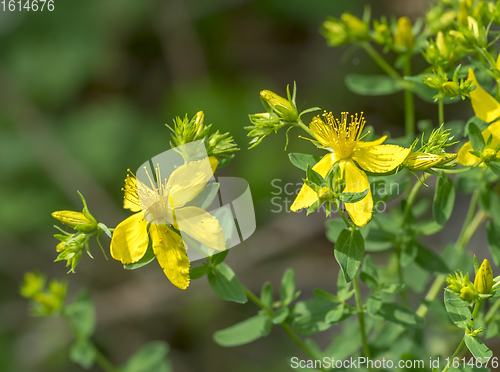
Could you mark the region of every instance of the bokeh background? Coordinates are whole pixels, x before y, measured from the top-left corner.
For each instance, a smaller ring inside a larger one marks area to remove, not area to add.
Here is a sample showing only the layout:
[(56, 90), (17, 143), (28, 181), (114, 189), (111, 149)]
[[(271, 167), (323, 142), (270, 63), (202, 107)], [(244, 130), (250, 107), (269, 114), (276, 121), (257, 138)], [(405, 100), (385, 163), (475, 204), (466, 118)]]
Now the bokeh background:
[[(68, 352), (71, 336), (60, 319), (29, 318), (26, 301), (17, 294), (24, 272), (37, 269), (49, 277), (69, 280), (69, 299), (81, 288), (90, 288), (97, 307), (98, 330), (94, 341), (117, 366), (146, 342), (159, 339), (171, 344), (170, 356), (176, 372), (192, 371), (269, 372), (289, 371), (290, 356), (304, 357), (291, 341), (277, 328), (266, 338), (249, 345), (224, 350), (212, 341), (212, 333), (254, 315), (257, 307), (224, 302), (215, 295), (204, 278), (194, 281), (187, 291), (180, 291), (168, 282), (155, 262), (137, 271), (125, 271), (118, 262), (104, 260), (97, 245), (93, 245), (94, 260), (84, 255), (75, 274), (67, 275), (63, 262), (53, 263), (56, 256), (52, 211), (82, 208), (76, 190), (84, 194), (94, 217), (112, 227), (128, 215), (122, 206), (121, 189), (127, 168), (136, 169), (141, 163), (169, 148), (169, 130), (163, 125), (176, 117), (204, 110), (206, 121), (221, 131), (230, 131), (241, 149), (229, 167), (222, 169), (220, 174), (247, 179), (252, 190), (258, 227), (253, 237), (231, 251), (227, 260), (242, 282), (256, 292), (268, 279), (278, 291), (281, 276), (286, 267), (294, 267), (302, 299), (312, 298), (312, 288), (334, 289), (338, 268), (333, 256), (333, 246), (324, 236), (324, 215), (291, 214), (287, 209), (295, 195), (276, 194), (276, 185), (299, 184), (303, 173), (288, 162), (283, 132), (249, 151), (244, 126), (249, 125), (248, 113), (263, 112), (258, 93), (265, 88), (284, 95), (287, 84), (297, 83), (299, 109), (317, 106), (334, 111), (364, 112), (369, 125), (373, 125), (379, 135), (388, 130), (396, 137), (403, 134), (403, 94), (386, 97), (359, 97), (348, 91), (343, 81), (346, 73), (381, 73), (379, 69), (362, 51), (351, 48), (329, 48), (318, 30), (327, 15), (339, 16), (346, 10), (361, 17), (365, 4), (371, 5), (372, 15), (407, 16), (414, 20), (427, 9), (428, 1), (372, 0), (220, 0), (208, 1), (186, 0), (55, 0), (54, 12), (0, 12), (0, 372), (51, 372), (83, 370), (69, 361)], [(460, 194), (448, 229), (432, 239), (432, 246), (438, 250), (456, 234), (454, 227), (463, 219), (467, 197)], [(468, 101), (445, 107), (446, 119), (468, 118), (473, 114)], [(289, 151), (317, 153), (312, 144), (298, 138), (298, 130), (290, 132)], [(437, 124), (436, 106), (417, 100), (417, 119), (431, 118)], [(323, 347), (336, 336), (336, 327), (315, 338)], [(486, 246), (481, 232), (472, 242), (483, 255)], [(415, 72), (426, 67), (424, 61), (416, 59)], [(375, 256), (375, 262), (384, 263), (384, 253)], [(299, 186), (289, 186), (288, 191), (295, 192)], [(432, 196), (432, 183), (427, 193)]]

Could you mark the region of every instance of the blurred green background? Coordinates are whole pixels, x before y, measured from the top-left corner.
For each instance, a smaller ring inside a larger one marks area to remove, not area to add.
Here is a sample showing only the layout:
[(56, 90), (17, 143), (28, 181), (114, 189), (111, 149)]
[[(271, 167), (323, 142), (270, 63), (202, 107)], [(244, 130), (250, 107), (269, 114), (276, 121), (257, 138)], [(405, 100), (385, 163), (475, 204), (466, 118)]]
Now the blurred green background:
[[(373, 16), (386, 15), (418, 17), (425, 11), (428, 1), (372, 0), (225, 0), (208, 1), (108, 0), (55, 0), (54, 12), (0, 11), (0, 370), (10, 372), (81, 371), (67, 358), (71, 336), (59, 319), (29, 318), (26, 301), (17, 294), (24, 272), (37, 269), (50, 278), (68, 279), (70, 300), (80, 287), (90, 288), (97, 307), (98, 325), (95, 341), (117, 366), (147, 341), (159, 339), (169, 342), (175, 371), (290, 371), (290, 356), (303, 356), (279, 328), (266, 338), (247, 346), (225, 349), (212, 342), (212, 333), (255, 314), (256, 307), (223, 302), (212, 292), (205, 278), (193, 282), (187, 291), (180, 291), (168, 282), (156, 262), (136, 271), (125, 271), (117, 261), (105, 261), (96, 245), (92, 246), (95, 259), (84, 256), (75, 274), (67, 275), (63, 262), (52, 263), (56, 256), (52, 210), (82, 209), (76, 190), (84, 194), (94, 217), (112, 227), (128, 215), (123, 209), (121, 189), (127, 168), (135, 169), (145, 161), (169, 148), (169, 132), (164, 125), (177, 116), (205, 111), (205, 120), (221, 131), (230, 131), (241, 149), (229, 167), (222, 169), (219, 174), (245, 178), (250, 184), (256, 210), (257, 231), (248, 241), (232, 250), (227, 259), (243, 283), (257, 292), (267, 279), (277, 288), (285, 267), (294, 267), (302, 299), (312, 297), (311, 289), (318, 286), (328, 290), (335, 285), (338, 267), (333, 257), (333, 245), (324, 238), (324, 217), (318, 214), (305, 218), (305, 213), (293, 215), (286, 210), (294, 196), (281, 194), (272, 202), (275, 185), (283, 186), (288, 182), (299, 183), (304, 174), (289, 163), (284, 147), (284, 133), (268, 138), (255, 149), (248, 150), (245, 126), (249, 124), (248, 113), (263, 112), (258, 93), (265, 88), (284, 95), (286, 85), (297, 81), (299, 110), (318, 106), (336, 113), (364, 111), (367, 121), (379, 134), (388, 129), (394, 137), (403, 134), (403, 94), (386, 97), (359, 97), (348, 91), (343, 81), (346, 73), (380, 73), (378, 68), (362, 51), (344, 48), (328, 48), (318, 29), (327, 15), (337, 16), (346, 11), (361, 16), (365, 4), (371, 5)], [(312, 144), (298, 138), (298, 130), (290, 132), (289, 151), (317, 153)], [(469, 101), (446, 108), (446, 119), (472, 116)], [(417, 100), (417, 119), (438, 119), (435, 107)], [(336, 329), (315, 337), (320, 345), (330, 342)], [(433, 241), (436, 246), (448, 240), (445, 234)], [(458, 202), (455, 212), (460, 216), (464, 208)]]

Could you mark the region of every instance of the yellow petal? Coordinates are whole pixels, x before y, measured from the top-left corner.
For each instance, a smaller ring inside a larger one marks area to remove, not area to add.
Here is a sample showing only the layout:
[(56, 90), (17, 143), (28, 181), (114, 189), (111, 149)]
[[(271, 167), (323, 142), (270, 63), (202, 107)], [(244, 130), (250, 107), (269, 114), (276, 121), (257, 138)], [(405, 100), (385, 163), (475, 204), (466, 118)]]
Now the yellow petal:
[(390, 172), (402, 163), (410, 153), (411, 149), (402, 147), (395, 145), (377, 145), (375, 146), (356, 148), (353, 154), (352, 159), (357, 162), (360, 167), (365, 170), (376, 173), (383, 173)]
[(376, 140), (372, 141), (364, 142), (366, 141), (358, 141), (356, 145), (356, 148), (361, 148), (373, 146), (380, 145), (387, 139), (387, 136), (385, 135)]
[[(308, 186), (304, 183), (299, 193), (290, 208), (291, 211), (295, 212), (303, 208), (309, 208), (312, 204), (318, 200), (317, 194)], [(317, 163), (311, 168), (318, 173), (323, 177), (325, 177), (335, 163), (337, 161), (341, 158), (334, 153), (328, 153)]]
[(500, 69), (500, 53), (498, 57), (497, 56), (496, 66), (499, 71)]
[(217, 218), (205, 211), (197, 207), (190, 206), (182, 208), (175, 209), (175, 218), (180, 231), (188, 235), (208, 247), (217, 250), (225, 250), (225, 245), (224, 234)]
[(139, 212), (141, 209), (138, 194), (137, 185), (137, 181), (135, 176), (129, 177), (131, 176), (127, 174), (125, 181), (125, 186), (123, 190), (124, 192), (124, 208), (132, 211), (133, 212)]
[(190, 264), (183, 241), (179, 235), (169, 229), (166, 225), (156, 224), (151, 224), (151, 228), (150, 233), (152, 241), (152, 245), (154, 253), (167, 278), (176, 286), (181, 289), (186, 289), (189, 285), (190, 281), (189, 270)]
[(203, 160), (189, 162), (181, 166), (172, 172), (167, 182), (167, 189), (170, 189), (174, 204), (174, 208), (178, 208), (183, 206), (197, 196), (205, 186), (207, 182), (212, 176), (217, 164), (217, 160), (213, 157), (201, 159)]
[(473, 84), (477, 86), (470, 94), (473, 109), (476, 116), (482, 120), (487, 122), (491, 122), (500, 117), (500, 103), (496, 101), (493, 97), (482, 88), (479, 84), (472, 69), (469, 68), (468, 80), (472, 80)]
[(369, 221), (371, 219), (373, 207), (373, 200), (367, 176), (362, 170), (358, 168), (354, 162), (350, 161), (340, 161), (339, 166), (343, 174), (346, 186), (342, 192), (348, 192), (357, 193), (365, 191), (367, 189), (369, 190), (366, 196), (362, 200), (355, 203), (345, 203), (345, 207), (355, 225), (362, 227), (365, 226)]
[(147, 249), (149, 241), (147, 230), (147, 223), (144, 219), (141, 211), (129, 217), (120, 223), (115, 229), (112, 236), (111, 245), (111, 256), (115, 259), (120, 261), (125, 264), (129, 264), (139, 261), (144, 255)]
[[(481, 159), (473, 155), (469, 152), (473, 150), (471, 143), (467, 141), (458, 152), (457, 162), (465, 166), (471, 166), (477, 163)], [(496, 121), (488, 126), (485, 130), (482, 131), (482, 135), (486, 143), (490, 135), (492, 135), (492, 142), (490, 147), (493, 148), (497, 146), (500, 142), (500, 121)]]

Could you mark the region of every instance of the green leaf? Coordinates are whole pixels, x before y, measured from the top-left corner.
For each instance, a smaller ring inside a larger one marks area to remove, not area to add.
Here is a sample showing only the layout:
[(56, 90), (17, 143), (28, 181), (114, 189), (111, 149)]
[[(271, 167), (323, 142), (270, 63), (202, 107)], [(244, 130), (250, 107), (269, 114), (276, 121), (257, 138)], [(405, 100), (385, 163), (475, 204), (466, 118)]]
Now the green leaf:
[(68, 320), (69, 325), (79, 339), (87, 339), (91, 337), (95, 329), (95, 307), (88, 291), (81, 291), (74, 302), (63, 309), (64, 313), (63, 314)]
[(266, 282), (263, 286), (261, 291), (260, 298), (261, 302), (266, 306), (271, 309), (274, 300), (272, 288), (270, 282)]
[(281, 282), (280, 295), (282, 306), (286, 306), (294, 300), (295, 290), (295, 280), (294, 273), (293, 269), (289, 268), (285, 271)]
[(246, 344), (254, 341), (269, 334), (272, 328), (272, 321), (267, 316), (261, 315), (256, 315), (244, 321), (225, 329), (215, 332), (213, 338), (218, 345), (226, 347), (236, 346)]
[(486, 229), (489, 249), (491, 255), (496, 266), (500, 266), (500, 227), (493, 220), (489, 220), (486, 225)]
[(72, 344), (70, 351), (70, 358), (74, 363), (79, 364), (82, 368), (87, 369), (91, 368), (94, 363), (96, 355), (96, 349), (92, 342), (88, 340), (79, 340)]
[(156, 258), (153, 250), (151, 241), (150, 241), (147, 248), (146, 252), (142, 258), (138, 261), (134, 263), (130, 264), (125, 264), (123, 265), (124, 269), (129, 270), (134, 270), (142, 267), (150, 263)]
[(196, 267), (193, 268), (190, 268), (190, 274), (189, 272), (190, 278), (191, 280), (195, 280), (200, 278), (207, 274), (210, 270), (208, 266), (204, 265)]
[(317, 288), (316, 287), (313, 291), (314, 296), (318, 299), (323, 301), (336, 302), (341, 302), (341, 300), (336, 296), (324, 290)]
[(351, 91), (357, 94), (370, 96), (387, 95), (403, 90), (402, 85), (397, 81), (391, 77), (386, 75), (368, 75), (348, 74), (345, 78), (345, 84)]
[(367, 189), (362, 192), (356, 193), (351, 193), (347, 192), (341, 193), (337, 193), (335, 194), (335, 198), (336, 198), (343, 202), (348, 203), (354, 203), (359, 201), (363, 199), (367, 194), (370, 189)]
[(450, 318), (455, 325), (462, 329), (466, 330), (469, 323), (472, 315), (467, 302), (464, 301), (456, 294), (446, 290), (444, 294), (444, 301), (446, 310)]
[(360, 274), (360, 278), (363, 282), (369, 286), (372, 291), (376, 291), (379, 286), (378, 277), (378, 273), (376, 268), (370, 255), (367, 255), (364, 261), (361, 273)]
[(274, 315), (272, 319), (272, 323), (275, 324), (280, 324), (284, 322), (288, 316), (289, 314), (289, 309), (286, 307), (280, 307), (274, 314)]
[(483, 151), (485, 146), (485, 142), (480, 130), (479, 129), (475, 123), (471, 122), (470, 122), (467, 128), (470, 142), (474, 150), (478, 152), (482, 152)]
[(382, 299), (380, 295), (376, 293), (374, 293), (368, 298), (367, 303), (367, 310), (370, 315), (375, 316), (381, 308), (382, 306)]
[(335, 257), (341, 268), (345, 279), (347, 283), (351, 282), (355, 277), (360, 266), (364, 253), (364, 241), (358, 229), (352, 231), (347, 229), (343, 229), (340, 234), (335, 245)]
[(455, 192), (453, 184), (451, 180), (445, 175), (441, 176), (437, 180), (433, 204), (433, 214), (436, 221), (439, 225), (444, 225), (451, 215), (453, 208), (455, 200)]
[(231, 268), (226, 263), (221, 263), (214, 268), (214, 272), (208, 273), (208, 280), (215, 293), (225, 300), (240, 303), (247, 303), (247, 297), (244, 289)]
[(169, 349), (169, 345), (163, 341), (155, 341), (147, 344), (137, 351), (127, 362), (120, 370), (122, 372), (172, 372), (173, 370), (170, 362), (167, 356)]
[(445, 263), (442, 258), (433, 251), (425, 247), (417, 242), (415, 242), (417, 249), (418, 247), (417, 254), (415, 261), (416, 263), (425, 270), (432, 273), (436, 273), (447, 274), (451, 271)]
[(108, 237), (111, 238), (112, 238), (112, 234), (110, 230), (109, 230), (107, 226), (102, 223), (98, 223), (98, 228), (105, 232)]
[(310, 181), (321, 187), (326, 185), (325, 182), (324, 178), (318, 173), (312, 169), (313, 168), (309, 165), (308, 164), (306, 172), (307, 178)]
[(330, 302), (314, 299), (310, 300), (297, 302), (293, 307), (292, 314), (293, 320), (292, 325), (296, 332), (304, 335), (317, 333), (326, 330), (333, 325), (325, 322), (326, 314), (335, 306)]
[(495, 163), (491, 162), (488, 164), (490, 169), (498, 176), (500, 176), (500, 165), (499, 165)]
[(228, 249), (225, 250), (219, 253), (213, 255), (209, 257), (209, 259), (213, 266), (216, 266), (223, 262), (227, 256), (229, 251)]
[(295, 153), (289, 153), (289, 158), (292, 164), (302, 170), (306, 171), (308, 166), (308, 165), (312, 167), (313, 166), (322, 159), (321, 158), (320, 156), (315, 156), (307, 154)]
[(325, 322), (328, 323), (335, 323), (339, 322), (342, 318), (344, 311), (344, 306), (343, 304), (339, 304), (336, 306), (326, 314), (325, 318)]
[(423, 326), (425, 321), (413, 311), (399, 304), (395, 303), (383, 303), (377, 313), (377, 315), (381, 316), (385, 320), (405, 326), (407, 328), (419, 328)]
[(493, 356), (493, 354), (491, 350), (477, 337), (472, 336), (467, 334), (466, 336), (465, 334), (465, 343), (468, 348), (475, 359), (488, 358), (487, 360)]

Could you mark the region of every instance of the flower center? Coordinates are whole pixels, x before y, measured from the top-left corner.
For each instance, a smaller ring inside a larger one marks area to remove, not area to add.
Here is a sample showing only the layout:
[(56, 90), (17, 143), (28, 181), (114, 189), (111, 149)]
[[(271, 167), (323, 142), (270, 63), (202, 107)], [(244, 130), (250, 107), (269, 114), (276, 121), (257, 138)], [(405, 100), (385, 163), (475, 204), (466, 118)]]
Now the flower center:
[[(323, 115), (324, 121), (318, 116), (314, 118), (310, 125), (311, 130), (318, 141), (323, 147), (340, 155), (344, 159), (348, 159), (352, 154), (357, 142), (361, 139), (360, 136), (366, 122), (362, 111), (358, 118), (358, 114), (351, 115), (347, 112), (342, 112), (340, 120), (334, 117), (331, 112), (327, 113), (326, 110)], [(350, 122), (347, 121), (350, 116)]]
[(150, 183), (151, 187), (146, 186), (145, 184), (137, 180), (137, 189), (139, 202), (145, 218), (148, 222), (164, 224), (173, 222), (173, 200), (170, 194), (170, 187), (167, 187), (167, 179), (165, 178), (162, 182), (159, 164), (158, 163), (155, 170), (157, 182), (153, 181), (146, 167), (144, 167), (145, 171)]

